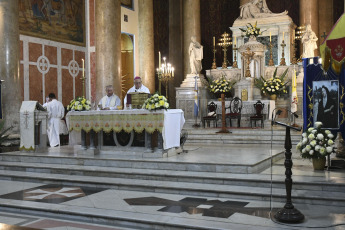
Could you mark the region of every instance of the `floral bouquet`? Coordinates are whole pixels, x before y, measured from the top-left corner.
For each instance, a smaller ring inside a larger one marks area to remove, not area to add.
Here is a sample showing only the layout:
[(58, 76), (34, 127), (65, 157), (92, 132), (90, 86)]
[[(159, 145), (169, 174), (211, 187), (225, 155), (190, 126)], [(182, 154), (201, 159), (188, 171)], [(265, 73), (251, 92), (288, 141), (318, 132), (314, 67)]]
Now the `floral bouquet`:
[(230, 92), (230, 91), (235, 83), (237, 82), (235, 81), (231, 81), (227, 80), (223, 75), (221, 78), (216, 80), (212, 80), (209, 84), (209, 88), (210, 92), (217, 94), (218, 93), (226, 93)]
[(262, 31), (261, 33), (260, 28), (257, 27), (257, 23), (256, 21), (254, 26), (250, 23), (249, 23), (245, 26), (248, 28), (244, 29), (240, 28), (239, 29), (246, 34), (243, 35), (249, 38), (251, 36), (258, 37), (256, 36), (262, 35)]
[(67, 106), (67, 110), (69, 111), (73, 110), (78, 111), (87, 111), (91, 109), (91, 102), (83, 97), (84, 96), (79, 96), (72, 100), (71, 100), (70, 104)]
[(162, 96), (157, 93), (156, 93), (153, 95), (145, 101), (142, 107), (143, 109), (152, 110), (166, 109), (166, 111), (169, 107), (169, 103), (167, 101), (166, 97)]
[(286, 69), (284, 73), (279, 77), (276, 76), (277, 72), (277, 67), (272, 78), (265, 80), (261, 75), (260, 79), (256, 78), (254, 83), (256, 87), (258, 87), (261, 91), (263, 94), (274, 95), (279, 95), (287, 93), (287, 89), (286, 88), (287, 82), (284, 82), (284, 79), (288, 71), (288, 69)]
[(300, 151), (302, 158), (306, 158), (310, 159), (315, 158), (324, 158), (329, 155), (333, 152), (335, 151), (334, 141), (335, 137), (329, 130), (325, 130), (321, 129), (322, 125), (322, 122), (315, 122), (315, 128), (309, 128), (306, 133), (305, 131), (302, 135), (302, 140), (298, 143), (296, 148)]

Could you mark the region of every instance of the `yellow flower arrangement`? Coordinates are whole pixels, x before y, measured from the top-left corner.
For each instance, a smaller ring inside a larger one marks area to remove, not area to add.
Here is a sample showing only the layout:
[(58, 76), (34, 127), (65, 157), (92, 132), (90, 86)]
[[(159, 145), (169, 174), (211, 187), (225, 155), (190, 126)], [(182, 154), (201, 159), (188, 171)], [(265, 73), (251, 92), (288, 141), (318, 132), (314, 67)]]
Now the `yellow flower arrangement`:
[(257, 22), (255, 22), (254, 26), (250, 23), (249, 23), (245, 26), (248, 28), (244, 29), (240, 28), (239, 29), (246, 34), (243, 35), (247, 37), (253, 36), (256, 37), (263, 34), (262, 33), (260, 30), (261, 29), (257, 27)]
[(145, 101), (142, 107), (143, 109), (152, 110), (167, 109), (169, 108), (169, 104), (164, 96), (158, 95), (157, 93), (153, 95)]
[(70, 104), (67, 106), (67, 110), (70, 111), (87, 111), (91, 109), (91, 102), (83, 97), (81, 96), (79, 96), (72, 100), (71, 100)]
[(218, 93), (226, 93), (230, 92), (230, 91), (235, 83), (237, 82), (235, 81), (231, 81), (227, 80), (223, 75), (220, 79), (214, 80), (210, 82), (209, 87), (210, 92), (217, 94)]
[(263, 94), (274, 95), (279, 95), (287, 93), (287, 89), (286, 88), (287, 82), (284, 82), (284, 79), (288, 71), (288, 69), (286, 69), (284, 73), (279, 77), (276, 76), (277, 72), (277, 67), (272, 78), (267, 79), (267, 80), (262, 77), (259, 78), (261, 79), (255, 79), (255, 83), (254, 81), (255, 86), (259, 88)]

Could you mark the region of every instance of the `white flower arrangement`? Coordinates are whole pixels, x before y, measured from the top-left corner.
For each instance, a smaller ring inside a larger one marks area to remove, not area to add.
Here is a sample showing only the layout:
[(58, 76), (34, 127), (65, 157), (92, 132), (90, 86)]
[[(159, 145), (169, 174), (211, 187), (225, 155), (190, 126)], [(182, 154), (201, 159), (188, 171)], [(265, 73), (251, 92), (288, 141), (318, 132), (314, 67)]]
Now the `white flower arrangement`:
[(69, 111), (73, 110), (74, 111), (87, 111), (91, 109), (91, 102), (83, 97), (81, 96), (79, 96), (72, 100), (71, 100), (70, 104), (67, 106), (67, 110)]
[(226, 93), (230, 92), (230, 91), (233, 87), (233, 85), (237, 82), (235, 81), (231, 81), (227, 80), (223, 75), (220, 79), (217, 79), (210, 82), (209, 87), (210, 92), (215, 93)]
[(167, 101), (166, 97), (159, 95), (157, 93), (153, 95), (145, 101), (142, 107), (142, 109), (153, 110), (166, 109), (166, 111), (169, 107), (169, 103)]
[(322, 127), (322, 122), (315, 122), (315, 127), (313, 128), (309, 128), (306, 132), (302, 134), (302, 139), (297, 145), (297, 150), (300, 151), (302, 158), (310, 158), (308, 159), (317, 158), (323, 158), (329, 155), (333, 152), (335, 151), (334, 141), (335, 137), (329, 130), (323, 130)]
[(258, 87), (261, 91), (263, 94), (274, 95), (279, 95), (288, 93), (286, 88), (287, 82), (284, 82), (284, 79), (288, 71), (288, 69), (285, 70), (283, 74), (279, 77), (276, 76), (277, 72), (277, 67), (272, 78), (265, 80), (261, 75), (260, 79), (256, 78), (254, 83), (256, 87)]
[(253, 36), (256, 37), (263, 34), (262, 33), (260, 30), (261, 29), (257, 27), (257, 22), (255, 22), (254, 26), (250, 23), (249, 22), (246, 26), (247, 28), (245, 29), (239, 28), (241, 31), (245, 33), (244, 36), (249, 37)]

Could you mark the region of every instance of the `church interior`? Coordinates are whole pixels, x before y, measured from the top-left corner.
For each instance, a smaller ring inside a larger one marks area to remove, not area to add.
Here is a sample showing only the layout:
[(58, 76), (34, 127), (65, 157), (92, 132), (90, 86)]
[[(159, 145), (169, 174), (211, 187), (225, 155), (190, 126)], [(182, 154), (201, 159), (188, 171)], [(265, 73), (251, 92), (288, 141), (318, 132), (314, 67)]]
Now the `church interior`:
[(82, 229), (99, 230), (160, 229), (345, 229), (345, 64), (345, 0), (40, 0), (0, 0), (0, 229)]

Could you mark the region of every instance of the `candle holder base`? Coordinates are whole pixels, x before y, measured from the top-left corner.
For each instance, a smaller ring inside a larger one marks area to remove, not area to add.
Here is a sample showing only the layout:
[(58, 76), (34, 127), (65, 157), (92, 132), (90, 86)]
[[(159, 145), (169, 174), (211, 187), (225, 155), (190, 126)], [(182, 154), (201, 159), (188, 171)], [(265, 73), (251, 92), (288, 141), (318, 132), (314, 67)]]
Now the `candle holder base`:
[(235, 62), (233, 63), (232, 68), (238, 68), (238, 66), (237, 61), (233, 61)]
[(212, 67), (210, 68), (215, 69), (217, 68), (215, 60), (212, 64)]
[(285, 58), (281, 58), (280, 66), (286, 66)]
[(219, 131), (215, 133), (233, 133), (225, 128), (223, 130), (223, 128)]
[(270, 59), (268, 65), (269, 66), (274, 66), (274, 62), (273, 59)]

